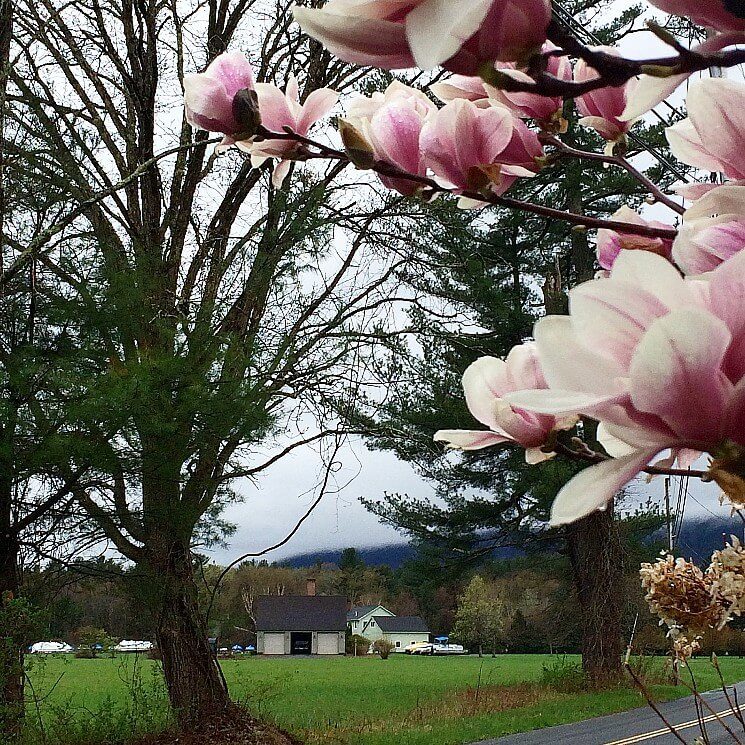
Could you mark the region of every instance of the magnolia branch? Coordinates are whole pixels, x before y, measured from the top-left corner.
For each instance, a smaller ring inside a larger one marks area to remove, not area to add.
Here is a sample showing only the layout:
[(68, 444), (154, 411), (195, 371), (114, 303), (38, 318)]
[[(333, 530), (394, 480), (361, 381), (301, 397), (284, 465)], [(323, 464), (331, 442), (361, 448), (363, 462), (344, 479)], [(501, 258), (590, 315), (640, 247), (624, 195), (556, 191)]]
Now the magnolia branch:
[(312, 149), (295, 153), (294, 157), (298, 160), (327, 159), (350, 163), (363, 170), (370, 170), (382, 176), (409, 181), (421, 185), (423, 193), (449, 195), (454, 195), (496, 206), (519, 210), (547, 218), (560, 220), (585, 229), (606, 229), (618, 232), (646, 237), (674, 240), (678, 233), (675, 229), (667, 229), (615, 220), (593, 217), (553, 208), (495, 194), (487, 188), (481, 191), (472, 189), (456, 190), (445, 187), (430, 177), (405, 172), (388, 163), (370, 158), (363, 163), (349, 153), (326, 145), (293, 132), (287, 127), (284, 133), (271, 132), (259, 126), (255, 137), (256, 141), (275, 139), (293, 141)]
[(583, 160), (588, 160), (605, 164), (617, 166), (625, 170), (649, 191), (656, 200), (681, 216), (686, 212), (685, 208), (665, 194), (655, 183), (640, 171), (624, 157), (607, 155), (599, 153), (584, 151), (570, 146), (561, 141), (558, 137), (547, 134), (542, 134), (538, 136), (542, 142), (556, 148), (558, 154)]
[[(613, 458), (593, 450), (578, 438), (574, 438), (573, 441), (577, 447), (573, 448), (561, 443), (553, 443), (547, 447), (547, 451), (561, 455), (570, 459), (585, 462), (592, 465), (603, 463)], [(645, 473), (655, 476), (664, 476), (687, 477), (706, 479), (708, 475), (707, 471), (697, 470), (648, 466), (642, 469)]]
[(703, 71), (713, 67), (729, 68), (745, 63), (745, 49), (702, 53), (687, 49), (674, 42), (668, 33), (651, 23), (649, 28), (664, 41), (676, 50), (679, 54), (642, 60), (632, 60), (592, 49), (579, 42), (567, 29), (554, 20), (548, 27), (548, 38), (561, 49), (551, 54), (571, 55), (582, 59), (598, 72), (598, 77), (587, 81), (577, 82), (560, 80), (545, 71), (545, 57), (541, 55), (536, 57), (528, 71), (535, 83), (520, 81), (496, 70), (488, 69), (483, 73), (486, 81), (507, 92), (526, 92), (550, 97), (559, 96), (567, 98), (574, 98), (605, 87), (619, 87), (631, 80), (644, 74), (662, 78)]

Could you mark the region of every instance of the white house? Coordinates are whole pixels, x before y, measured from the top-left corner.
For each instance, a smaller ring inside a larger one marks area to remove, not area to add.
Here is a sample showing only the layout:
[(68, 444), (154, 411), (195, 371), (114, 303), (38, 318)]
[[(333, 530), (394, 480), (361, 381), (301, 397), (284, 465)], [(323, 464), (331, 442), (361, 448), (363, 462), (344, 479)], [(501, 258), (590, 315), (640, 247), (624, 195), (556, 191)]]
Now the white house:
[(396, 651), (401, 651), (411, 642), (428, 642), (430, 638), (430, 633), (426, 623), (422, 618), (410, 616), (398, 616), (379, 604), (378, 606), (361, 606), (353, 608), (347, 615), (347, 622), (351, 633), (360, 635), (372, 641), (385, 638), (395, 645)]
[(394, 651), (402, 651), (408, 644), (416, 642), (430, 642), (430, 632), (425, 621), (421, 617), (397, 616), (383, 616), (373, 618), (382, 637), (394, 644)]
[(363, 636), (368, 639), (374, 641), (382, 636), (378, 626), (374, 620), (375, 616), (384, 617), (392, 617), (396, 615), (381, 605), (367, 605), (354, 607), (347, 613), (347, 624), (349, 629), (352, 634)]

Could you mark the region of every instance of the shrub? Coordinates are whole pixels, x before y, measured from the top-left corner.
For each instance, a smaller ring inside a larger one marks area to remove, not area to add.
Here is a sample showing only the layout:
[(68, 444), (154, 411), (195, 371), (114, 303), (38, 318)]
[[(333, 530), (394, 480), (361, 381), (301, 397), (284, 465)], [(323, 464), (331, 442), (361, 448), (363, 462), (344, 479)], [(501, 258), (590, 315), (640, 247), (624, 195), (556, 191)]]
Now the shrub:
[(391, 652), (395, 647), (393, 643), (386, 639), (377, 639), (373, 644), (373, 648), (374, 652), (380, 655), (381, 659), (387, 660)]
[(363, 656), (368, 653), (370, 646), (370, 640), (360, 635), (356, 635), (347, 636), (346, 641), (346, 654), (353, 656)]
[(635, 677), (646, 687), (652, 685), (663, 685), (670, 682), (671, 671), (668, 664), (670, 660), (664, 657), (645, 655), (644, 654), (633, 656), (629, 659), (629, 666)]
[(560, 692), (574, 692), (586, 690), (589, 684), (580, 663), (568, 659), (564, 656), (557, 656), (550, 662), (543, 664), (542, 669), (541, 683), (547, 687)]

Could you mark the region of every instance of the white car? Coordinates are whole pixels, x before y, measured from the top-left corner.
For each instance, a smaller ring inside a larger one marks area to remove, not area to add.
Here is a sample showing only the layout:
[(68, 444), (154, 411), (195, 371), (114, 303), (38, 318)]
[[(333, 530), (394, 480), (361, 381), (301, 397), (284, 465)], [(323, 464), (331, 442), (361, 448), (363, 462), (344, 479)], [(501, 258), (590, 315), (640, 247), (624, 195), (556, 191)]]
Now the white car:
[(122, 640), (114, 647), (114, 651), (122, 653), (139, 652), (147, 652), (153, 649), (153, 645), (150, 641), (132, 640)]
[(31, 646), (29, 650), (31, 654), (63, 654), (70, 653), (74, 651), (73, 647), (63, 642), (37, 642)]
[(454, 644), (439, 644), (435, 643), (433, 646), (433, 655), (462, 655), (467, 653), (467, 651), (462, 645)]

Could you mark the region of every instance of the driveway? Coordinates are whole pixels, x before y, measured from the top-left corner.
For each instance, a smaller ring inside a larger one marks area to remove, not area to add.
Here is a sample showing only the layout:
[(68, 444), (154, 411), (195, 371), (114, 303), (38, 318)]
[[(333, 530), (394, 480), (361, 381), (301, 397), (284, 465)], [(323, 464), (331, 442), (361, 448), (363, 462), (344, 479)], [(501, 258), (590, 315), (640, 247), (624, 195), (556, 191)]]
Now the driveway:
[[(637, 745), (637, 743), (653, 745), (681, 745), (681, 741), (671, 734), (660, 718), (650, 709), (648, 707), (580, 722), (481, 742), (475, 745)], [(690, 697), (659, 706), (668, 721), (676, 726), (686, 743), (693, 743), (700, 734), (694, 699)], [(708, 704), (738, 737), (741, 743), (745, 743), (745, 734), (742, 726), (732, 713), (722, 691), (712, 691), (702, 695)], [(736, 742), (705, 706), (703, 707), (709, 745), (731, 745)]]

